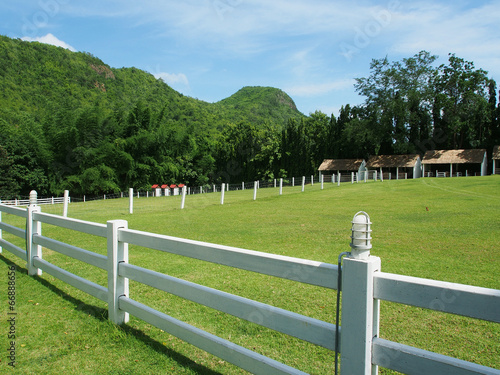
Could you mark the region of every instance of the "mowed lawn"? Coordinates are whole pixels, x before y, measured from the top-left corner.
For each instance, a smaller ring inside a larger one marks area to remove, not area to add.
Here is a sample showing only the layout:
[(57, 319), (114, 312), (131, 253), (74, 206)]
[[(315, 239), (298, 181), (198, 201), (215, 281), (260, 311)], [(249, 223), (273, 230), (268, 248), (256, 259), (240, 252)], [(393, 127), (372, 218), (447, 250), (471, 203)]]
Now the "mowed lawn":
[[(127, 219), (129, 228), (336, 264), (339, 253), (349, 250), (351, 219), (360, 209), (369, 213), (372, 223), (373, 255), (381, 257), (382, 271), (407, 275), (500, 289), (500, 176), (481, 177), (407, 180), (335, 185), (325, 183), (325, 187), (307, 185), (303, 194), (300, 187), (285, 187), (281, 197), (277, 188), (260, 189), (254, 202), (252, 190), (226, 192), (224, 205), (220, 205), (220, 193), (188, 196), (184, 210), (180, 210), (180, 197), (142, 198), (134, 200), (134, 214), (128, 214), (128, 199), (121, 199), (70, 204), (69, 217), (102, 223), (114, 219)], [(106, 304), (44, 273), (41, 277), (27, 277), (25, 262), (4, 250), (0, 257), (5, 287), (9, 265), (17, 264), (16, 285), (17, 310), (16, 335), (16, 369), (9, 368), (7, 356), (7, 291), (0, 292), (2, 320), (0, 373), (47, 374), (60, 373), (93, 374), (241, 374), (246, 372), (133, 317), (128, 325), (118, 328), (107, 321)], [(292, 282), (164, 253), (131, 246), (129, 250), (130, 263), (334, 323), (336, 300), (336, 291)], [(382, 301), (380, 335), (384, 338), (500, 369), (500, 325)], [(219, 336), (312, 374), (332, 374), (335, 353), (138, 284), (131, 281), (130, 297)], [(106, 255), (106, 240), (45, 225), (42, 234)], [(88, 279), (106, 285), (105, 272), (44, 248), (44, 259)], [(17, 218), (3, 214), (3, 220), (21, 227), (25, 225)], [(42, 206), (44, 212), (62, 214), (61, 206)], [(4, 237), (22, 246), (24, 242), (4, 232)], [(381, 369), (382, 374), (392, 372)]]

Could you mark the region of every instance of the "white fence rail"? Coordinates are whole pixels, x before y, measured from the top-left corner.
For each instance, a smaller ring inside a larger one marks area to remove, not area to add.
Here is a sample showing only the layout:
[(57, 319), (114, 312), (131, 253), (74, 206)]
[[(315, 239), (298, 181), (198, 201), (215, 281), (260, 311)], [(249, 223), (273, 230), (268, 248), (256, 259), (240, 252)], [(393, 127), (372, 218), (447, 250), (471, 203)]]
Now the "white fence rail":
[[(49, 198), (41, 198), (37, 199), (37, 204), (40, 205), (61, 204), (65, 203), (64, 202), (64, 197), (53, 197)], [(3, 200), (2, 199), (1, 204), (13, 206), (26, 206), (30, 204), (30, 199), (13, 199), (11, 200)]]
[[(332, 289), (337, 289), (340, 268), (336, 265), (183, 239), (128, 229), (128, 223), (122, 220), (110, 221), (105, 225), (41, 213), (39, 205), (31, 205), (25, 210), (0, 204), (0, 247), (27, 261), (29, 275), (39, 275), (43, 271), (107, 303), (110, 320), (118, 324), (127, 323), (130, 314), (208, 352), (255, 374), (305, 374), (300, 371), (171, 317), (134, 300), (127, 283), (132, 280), (306, 341), (333, 351), (336, 346), (336, 325), (214, 289), (130, 264), (128, 260), (128, 245), (132, 244), (157, 250)], [(340, 338), (342, 374), (376, 374), (379, 366), (409, 374), (500, 374), (500, 370), (479, 365), (389, 341), (379, 338), (379, 301), (384, 300), (500, 323), (500, 290), (490, 289), (391, 274), (380, 272), (380, 258), (369, 256), (360, 258), (354, 253), (344, 260), (342, 271), (342, 329)], [(109, 284), (105, 287), (80, 277), (42, 259), (42, 246), (107, 271)], [(42, 223), (101, 237), (107, 238), (107, 257), (41, 235)], [(26, 230), (4, 223), (1, 212), (26, 219)], [(27, 239), (27, 249), (23, 250), (2, 238), (2, 231)]]

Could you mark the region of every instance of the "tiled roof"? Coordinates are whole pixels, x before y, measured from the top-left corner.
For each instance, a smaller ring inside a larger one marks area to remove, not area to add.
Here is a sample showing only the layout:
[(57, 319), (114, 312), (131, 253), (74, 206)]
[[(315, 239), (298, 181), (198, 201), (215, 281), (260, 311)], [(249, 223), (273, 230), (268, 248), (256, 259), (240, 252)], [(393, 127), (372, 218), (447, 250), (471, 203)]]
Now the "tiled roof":
[(427, 151), (424, 156), (422, 162), (424, 164), (448, 164), (452, 163), (454, 164), (477, 163), (482, 163), (486, 150), (482, 149), (473, 149), (467, 150), (461, 149), (459, 150), (441, 150)]
[(500, 159), (500, 144), (499, 146), (495, 146), (493, 149), (493, 152), (492, 159)]
[(358, 171), (360, 167), (364, 160), (362, 159), (325, 159), (317, 170), (322, 171), (335, 171), (339, 170), (346, 171), (344, 170), (351, 171)]
[(416, 165), (419, 155), (417, 154), (412, 154), (408, 155), (387, 155), (373, 156), (368, 160), (367, 165), (368, 168), (378, 168), (383, 167), (381, 168), (400, 167), (413, 167)]

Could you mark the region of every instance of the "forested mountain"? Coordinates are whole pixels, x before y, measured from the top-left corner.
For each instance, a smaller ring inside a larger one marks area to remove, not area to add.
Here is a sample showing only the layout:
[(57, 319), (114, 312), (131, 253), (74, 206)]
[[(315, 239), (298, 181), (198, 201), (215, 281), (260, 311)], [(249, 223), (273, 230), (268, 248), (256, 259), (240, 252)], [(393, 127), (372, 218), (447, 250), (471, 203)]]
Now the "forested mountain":
[(71, 52), (65, 49), (34, 42), (26, 42), (0, 36), (0, 165), (2, 172), (0, 179), (0, 198), (23, 195), (35, 188), (42, 194), (58, 194), (65, 189), (70, 189), (73, 194), (93, 194), (123, 190), (128, 187), (146, 188), (155, 183), (182, 182), (199, 185), (211, 182), (217, 173), (215, 155), (223, 133), (236, 124), (249, 124), (260, 132), (262, 128), (280, 129), (289, 118), (303, 118), (289, 97), (280, 90), (272, 88), (248, 88), (221, 102), (212, 104), (184, 96), (150, 74), (135, 68), (113, 69), (91, 54)]
[(128, 188), (145, 189), (156, 183), (184, 183), (194, 186), (221, 182), (234, 183), (258, 179), (309, 175), (314, 173), (324, 158), (359, 158), (385, 154), (422, 153), (430, 149), (485, 148), (490, 152), (493, 146), (500, 143), (500, 107), (497, 103), (497, 84), (472, 63), (450, 54), (448, 64), (435, 66), (436, 57), (425, 51), (397, 62), (391, 62), (386, 58), (372, 60), (370, 76), (357, 79), (354, 89), (367, 100), (360, 106), (343, 105), (338, 116), (316, 112), (305, 116), (297, 110), (292, 99), (280, 89), (264, 87), (244, 87), (233, 95), (217, 103), (208, 103), (184, 96), (150, 74), (135, 68), (111, 68), (95, 56), (35, 42), (26, 42), (0, 36), (0, 199), (26, 195), (34, 188), (42, 195), (58, 195), (68, 188), (73, 196), (118, 192)]

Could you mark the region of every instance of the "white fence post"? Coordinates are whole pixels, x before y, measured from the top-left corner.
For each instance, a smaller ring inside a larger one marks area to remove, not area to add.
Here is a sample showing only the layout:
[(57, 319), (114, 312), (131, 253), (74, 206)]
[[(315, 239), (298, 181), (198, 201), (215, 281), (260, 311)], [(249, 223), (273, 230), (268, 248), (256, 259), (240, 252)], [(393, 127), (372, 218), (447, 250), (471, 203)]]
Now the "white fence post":
[[(2, 222), (2, 211), (0, 211), (0, 222)], [(2, 239), (2, 230), (0, 227), (0, 239)], [(2, 248), (0, 245), (0, 255), (2, 252)], [(0, 205), (1, 203), (1, 198), (0, 200)]]
[(42, 270), (38, 268), (33, 265), (33, 260), (35, 257), (42, 258), (42, 247), (33, 243), (33, 236), (36, 234), (41, 235), (41, 222), (34, 221), (33, 216), (34, 213), (41, 212), (41, 208), (37, 204), (37, 192), (33, 190), (30, 193), (30, 203), (27, 209), (28, 213), (26, 229), (26, 239), (27, 261), (28, 274), (33, 276), (34, 275), (42, 276)]
[(304, 192), (305, 180), (305, 176), (303, 176), (302, 179), (302, 190), (300, 191)]
[(221, 190), (221, 197), (220, 204), (222, 205), (224, 204), (225, 188), (225, 183), (222, 183)]
[(257, 190), (258, 182), (256, 181), (254, 181), (254, 191), (253, 200), (255, 201), (257, 198)]
[(133, 197), (134, 191), (133, 193), (133, 188), (129, 188), (129, 213), (132, 214), (133, 214), (133, 201), (134, 195)]
[(67, 190), (64, 191), (63, 209), (63, 217), (67, 217), (68, 213), (69, 195), (69, 191)]
[(128, 222), (124, 220), (107, 221), (107, 250), (108, 292), (108, 315), (110, 320), (114, 323), (120, 325), (129, 322), (129, 314), (119, 309), (119, 297), (124, 296), (128, 296), (129, 292), (129, 279), (119, 275), (119, 263), (128, 263), (128, 243), (120, 242), (118, 238), (118, 230), (128, 228)]
[(187, 186), (183, 186), (182, 188), (181, 195), (181, 209), (184, 209), (185, 205), (186, 194), (187, 190)]
[(341, 174), (342, 173), (338, 172), (338, 177), (337, 175), (338, 179), (336, 180), (338, 180), (337, 184), (339, 185), (337, 186), (340, 186), (341, 180)]
[(377, 374), (377, 366), (372, 364), (372, 346), (373, 338), (378, 336), (379, 330), (379, 300), (374, 300), (374, 274), (381, 269), (381, 259), (370, 255), (371, 241), (370, 219), (364, 212), (360, 212), (354, 216), (352, 230), (351, 255), (344, 259), (341, 287), (342, 293), (342, 312), (341, 359), (341, 374), (362, 374), (366, 375)]
[(311, 186), (315, 185), (314, 184), (314, 175), (311, 175)]
[(321, 181), (320, 180), (321, 184), (321, 190), (325, 189), (324, 188), (324, 177), (321, 173), (320, 177)]
[(279, 195), (282, 195), (283, 193), (283, 178), (280, 178), (279, 187)]
[(246, 183), (242, 182), (242, 190), (245, 190), (245, 184)]
[(292, 177), (292, 187), (296, 186), (295, 185), (295, 177)]
[[(342, 301), (342, 311), (341, 360), (341, 374), (363, 374), (368, 375), (372, 374), (372, 339), (378, 335), (379, 311), (379, 301), (373, 299), (373, 287), (374, 273), (380, 271), (381, 263), (380, 258), (371, 256), (365, 260), (350, 258), (344, 258)], [(375, 368), (373, 373), (377, 373)]]

